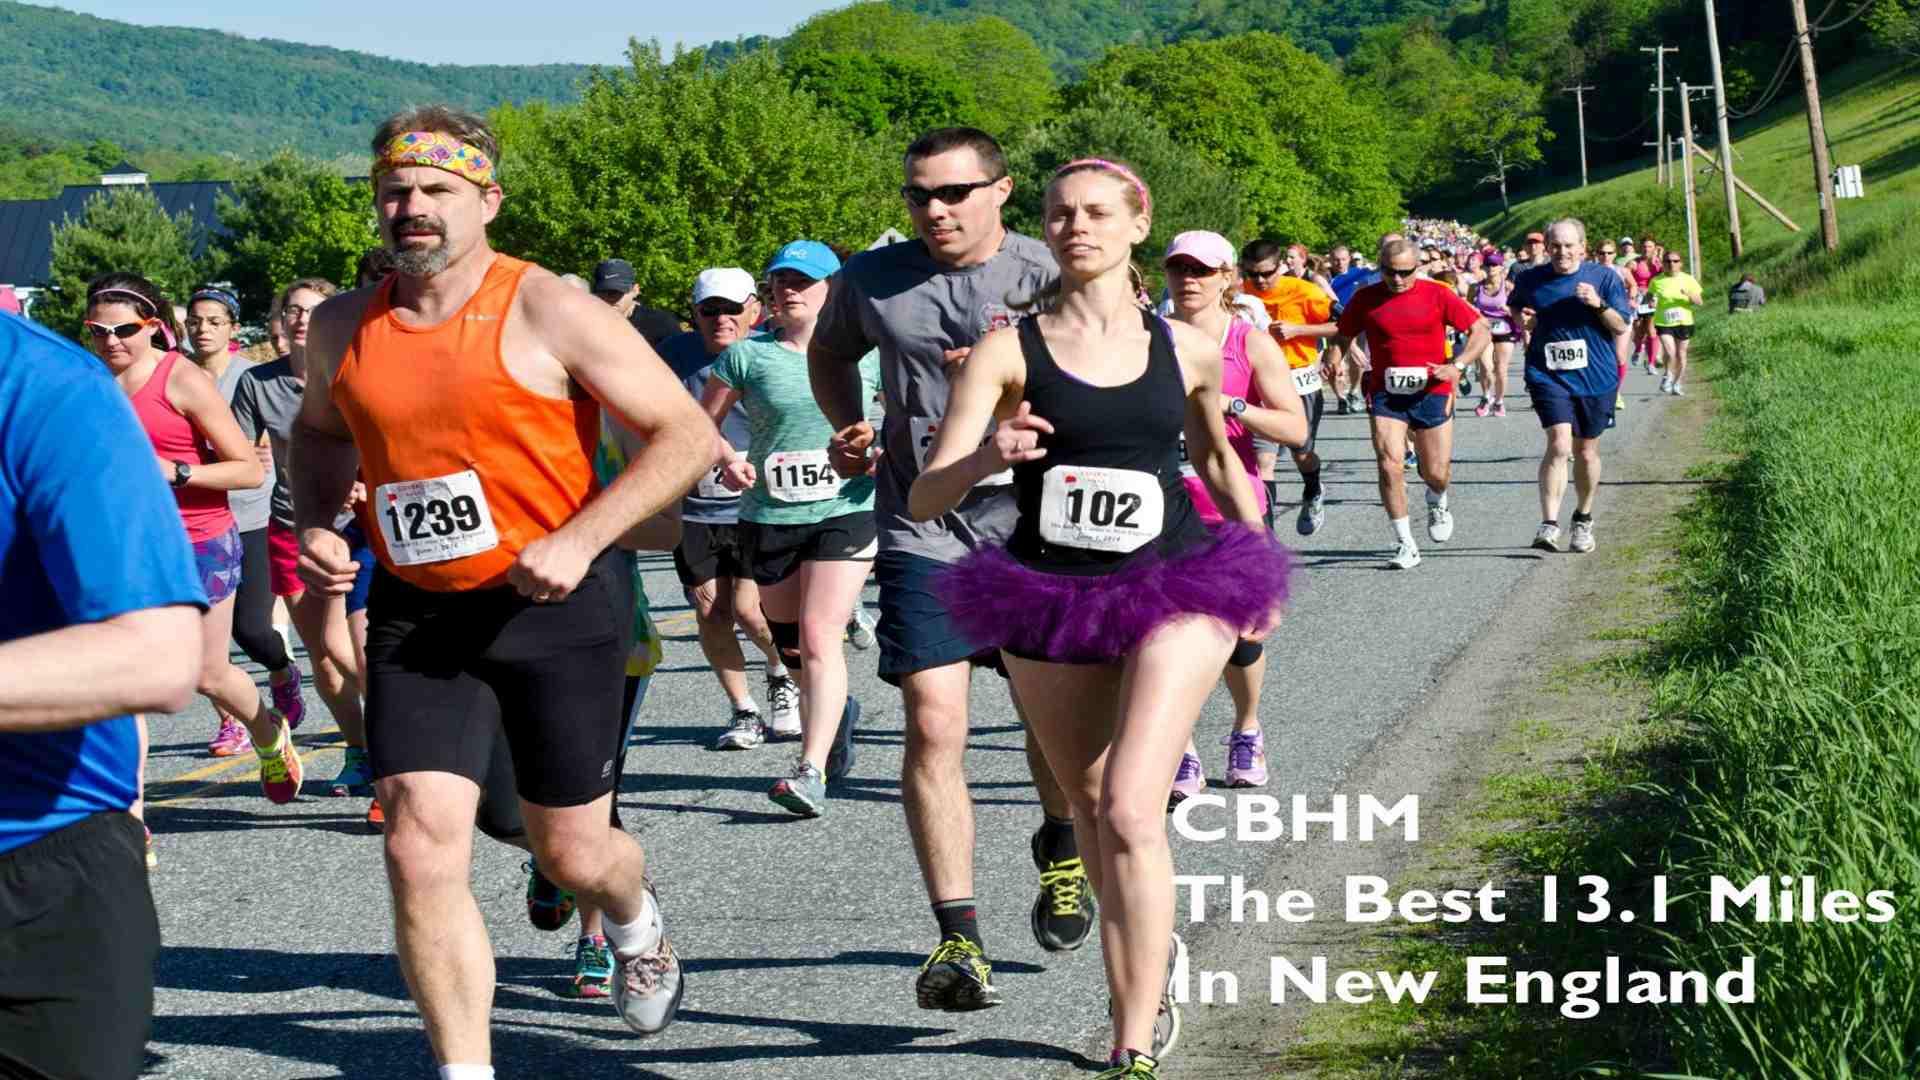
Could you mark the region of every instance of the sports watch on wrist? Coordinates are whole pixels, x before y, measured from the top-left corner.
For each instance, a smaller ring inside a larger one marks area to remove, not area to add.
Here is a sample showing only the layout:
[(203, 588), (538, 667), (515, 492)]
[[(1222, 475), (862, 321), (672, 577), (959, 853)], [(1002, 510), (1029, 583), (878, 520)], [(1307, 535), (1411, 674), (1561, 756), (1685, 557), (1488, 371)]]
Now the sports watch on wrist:
[(183, 486), (190, 480), (192, 473), (192, 468), (190, 464), (184, 461), (174, 461), (174, 475), (171, 483), (171, 487), (178, 488)]
[(1227, 411), (1229, 415), (1237, 417), (1243, 415), (1249, 405), (1245, 398), (1236, 396), (1229, 400)]

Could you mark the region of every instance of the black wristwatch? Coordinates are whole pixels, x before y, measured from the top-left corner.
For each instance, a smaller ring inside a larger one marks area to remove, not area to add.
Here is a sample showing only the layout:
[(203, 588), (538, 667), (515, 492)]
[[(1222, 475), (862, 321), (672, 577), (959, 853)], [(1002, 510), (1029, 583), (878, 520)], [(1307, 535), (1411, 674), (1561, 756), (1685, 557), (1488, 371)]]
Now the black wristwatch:
[(1248, 403), (1246, 399), (1242, 397), (1232, 397), (1229, 401), (1227, 411), (1229, 415), (1237, 417), (1243, 415), (1248, 407)]
[(192, 473), (192, 468), (190, 464), (184, 461), (174, 461), (174, 474), (171, 486), (175, 488), (183, 487), (190, 480)]

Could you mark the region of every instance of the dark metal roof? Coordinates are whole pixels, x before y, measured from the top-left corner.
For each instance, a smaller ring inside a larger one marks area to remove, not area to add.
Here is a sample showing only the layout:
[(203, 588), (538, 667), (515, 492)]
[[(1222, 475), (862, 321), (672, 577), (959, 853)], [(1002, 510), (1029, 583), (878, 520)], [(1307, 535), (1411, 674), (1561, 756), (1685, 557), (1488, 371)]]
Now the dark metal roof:
[[(88, 200), (97, 194), (129, 190), (133, 185), (75, 185), (64, 188), (60, 195), (46, 200), (0, 201), (0, 283), (38, 287), (50, 284), (51, 239), (54, 227), (68, 220), (79, 220)], [(168, 216), (188, 213), (194, 227), (194, 256), (202, 255), (211, 236), (225, 234), (217, 215), (217, 196), (233, 194), (233, 185), (228, 181), (156, 182), (140, 186), (154, 195)]]

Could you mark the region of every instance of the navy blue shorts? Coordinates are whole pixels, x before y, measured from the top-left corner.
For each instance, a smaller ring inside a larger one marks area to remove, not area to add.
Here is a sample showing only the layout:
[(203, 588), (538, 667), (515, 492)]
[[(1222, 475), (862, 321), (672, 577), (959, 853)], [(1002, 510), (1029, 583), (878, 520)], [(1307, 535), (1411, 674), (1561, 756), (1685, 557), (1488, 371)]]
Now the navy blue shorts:
[(376, 562), (376, 557), (364, 532), (357, 520), (346, 525), (342, 530), (342, 534), (349, 544), (351, 557), (359, 566), (354, 582), (346, 598), (346, 614), (351, 615), (366, 609)]
[(875, 631), (880, 650), (878, 676), (897, 688), (905, 675), (967, 661), (1006, 675), (997, 650), (980, 651), (962, 636), (935, 590), (935, 580), (950, 564), (896, 550), (880, 550), (875, 563), (874, 576), (879, 588), (879, 616)]
[(1609, 426), (1615, 414), (1615, 395), (1571, 395), (1536, 384), (1528, 384), (1528, 392), (1543, 429), (1559, 424), (1571, 424), (1574, 437), (1584, 439), (1597, 439)]
[(1373, 393), (1368, 400), (1369, 416), (1402, 421), (1412, 430), (1425, 430), (1444, 425), (1451, 421), (1450, 395), (1430, 392), (1407, 394), (1391, 394), (1384, 390)]

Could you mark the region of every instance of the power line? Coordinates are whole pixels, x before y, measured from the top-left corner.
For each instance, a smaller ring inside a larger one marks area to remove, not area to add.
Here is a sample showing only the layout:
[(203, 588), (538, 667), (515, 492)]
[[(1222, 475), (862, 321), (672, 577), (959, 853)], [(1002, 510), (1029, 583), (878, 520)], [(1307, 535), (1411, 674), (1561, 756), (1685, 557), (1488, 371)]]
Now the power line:
[[(1812, 33), (1829, 32), (1845, 26), (1861, 16), (1875, 5), (1878, 0), (1866, 0), (1854, 12), (1837, 23), (1826, 25), (1816, 24), (1811, 29)], [(1827, 12), (1823, 12), (1821, 16), (1823, 20)], [(1830, 2), (1828, 10), (1833, 6)]]
[(1758, 103), (1747, 109), (1728, 109), (1730, 118), (1747, 118), (1765, 109), (1785, 85), (1788, 71), (1799, 44), (1797, 34), (1789, 42), (1766, 91), (1761, 96)]

